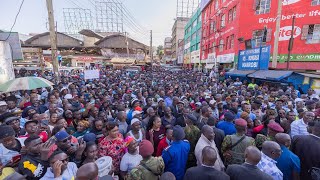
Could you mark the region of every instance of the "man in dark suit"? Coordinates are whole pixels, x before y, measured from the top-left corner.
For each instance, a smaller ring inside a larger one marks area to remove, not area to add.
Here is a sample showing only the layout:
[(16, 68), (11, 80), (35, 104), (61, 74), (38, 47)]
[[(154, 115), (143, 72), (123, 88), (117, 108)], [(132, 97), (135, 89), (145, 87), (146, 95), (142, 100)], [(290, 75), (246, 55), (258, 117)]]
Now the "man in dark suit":
[(267, 174), (261, 171), (257, 166), (261, 158), (261, 153), (257, 148), (253, 146), (250, 146), (246, 148), (245, 153), (245, 161), (246, 162), (241, 165), (236, 164), (230, 165), (228, 167), (226, 171), (226, 172), (230, 177), (231, 180), (242, 180), (246, 179), (259, 180), (273, 180), (273, 178)]
[(312, 132), (308, 135), (300, 135), (294, 136), (292, 146), (292, 152), (298, 156), (300, 158), (301, 162), (301, 166), (300, 179), (302, 180), (307, 179), (311, 179), (311, 175), (308, 171), (312, 169), (312, 167), (320, 168), (320, 160), (319, 162), (320, 156), (320, 122), (312, 122), (308, 123), (308, 129)]
[(219, 171), (215, 169), (214, 168), (215, 161), (217, 160), (217, 155), (216, 150), (209, 146), (206, 146), (202, 151), (202, 165), (200, 166), (189, 168), (186, 173), (184, 177), (184, 180), (210, 180), (228, 180), (230, 179), (228, 175), (221, 171)]

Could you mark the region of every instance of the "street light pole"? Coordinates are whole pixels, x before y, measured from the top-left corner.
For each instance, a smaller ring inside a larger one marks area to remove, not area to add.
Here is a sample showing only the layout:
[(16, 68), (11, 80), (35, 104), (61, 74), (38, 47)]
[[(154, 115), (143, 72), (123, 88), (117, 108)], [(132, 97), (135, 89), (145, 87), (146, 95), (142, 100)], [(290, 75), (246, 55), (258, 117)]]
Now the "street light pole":
[(292, 21), (292, 28), (291, 35), (288, 47), (288, 51), (287, 66), (287, 70), (289, 70), (289, 63), (291, 59), (291, 52), (293, 48), (294, 38), (293, 33), (294, 35), (293, 31), (294, 33), (295, 19), (297, 17), (293, 16)]
[(47, 9), (48, 13), (49, 28), (50, 34), (51, 50), (52, 60), (54, 76), (57, 78), (57, 82), (60, 82), (60, 77), (58, 68), (57, 51), (57, 38), (55, 30), (55, 25), (54, 21), (53, 8), (52, 0), (46, 0)]
[(272, 61), (272, 68), (276, 68), (277, 66), (278, 49), (279, 41), (279, 34), (281, 22), (282, 8), (282, 0), (278, 0), (278, 7), (277, 14), (276, 27), (275, 36), (273, 52)]

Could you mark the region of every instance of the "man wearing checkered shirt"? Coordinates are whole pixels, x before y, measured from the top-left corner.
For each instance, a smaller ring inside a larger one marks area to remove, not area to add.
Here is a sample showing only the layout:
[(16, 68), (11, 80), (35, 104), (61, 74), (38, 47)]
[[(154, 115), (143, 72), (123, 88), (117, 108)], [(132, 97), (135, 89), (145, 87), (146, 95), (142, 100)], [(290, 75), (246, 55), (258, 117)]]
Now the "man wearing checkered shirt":
[(269, 175), (275, 180), (283, 180), (283, 174), (278, 168), (276, 165), (277, 162), (274, 160), (280, 157), (282, 151), (280, 146), (278, 143), (271, 141), (265, 141), (262, 145), (261, 155), (261, 159), (257, 166), (258, 166), (259, 169)]

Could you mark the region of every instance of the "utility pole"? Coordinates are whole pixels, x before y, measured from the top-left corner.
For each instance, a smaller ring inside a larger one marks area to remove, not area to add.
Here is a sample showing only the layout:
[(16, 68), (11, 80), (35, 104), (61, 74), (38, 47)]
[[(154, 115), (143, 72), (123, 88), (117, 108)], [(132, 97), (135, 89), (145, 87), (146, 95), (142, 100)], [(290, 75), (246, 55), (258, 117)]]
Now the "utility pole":
[(152, 30), (150, 30), (150, 48), (149, 52), (152, 65), (153, 65), (153, 53), (152, 40)]
[(292, 27), (291, 36), (288, 47), (288, 51), (287, 66), (287, 70), (289, 70), (289, 63), (291, 59), (291, 52), (293, 48), (294, 38), (293, 34), (294, 34), (295, 18), (297, 17), (293, 16), (292, 21)]
[(277, 14), (276, 27), (275, 36), (273, 52), (272, 64), (272, 68), (276, 68), (277, 66), (278, 49), (279, 41), (279, 34), (281, 22), (282, 8), (282, 0), (278, 0), (278, 7)]
[(48, 13), (49, 28), (50, 34), (51, 50), (52, 60), (54, 76), (56, 77), (57, 82), (60, 82), (60, 76), (58, 68), (57, 51), (57, 38), (55, 30), (54, 16), (53, 11), (53, 7), (52, 0), (46, 0), (47, 9)]
[(126, 44), (127, 54), (127, 58), (129, 58), (129, 49), (128, 45), (129, 47), (128, 39), (127, 32), (125, 32), (126, 40)]

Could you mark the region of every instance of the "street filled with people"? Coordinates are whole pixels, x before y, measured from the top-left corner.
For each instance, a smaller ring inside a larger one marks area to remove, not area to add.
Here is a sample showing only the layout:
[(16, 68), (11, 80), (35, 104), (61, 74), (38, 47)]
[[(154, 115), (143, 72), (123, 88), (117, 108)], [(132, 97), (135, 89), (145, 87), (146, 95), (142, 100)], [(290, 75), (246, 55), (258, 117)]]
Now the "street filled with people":
[[(320, 106), (319, 95), (312, 88), (305, 92), (293, 85), (281, 86), (274, 83), (263, 83), (255, 84), (255, 80), (244, 80), (227, 78), (213, 72), (205, 73), (190, 70), (172, 71), (157, 68), (134, 72), (106, 68), (99, 69), (100, 79), (84, 79), (84, 72), (76, 71), (71, 74), (61, 74), (61, 81), (50, 87), (0, 93), (0, 180), (7, 179), (18, 180), (22, 179), (33, 180), (95, 180), (99, 179), (150, 180), (222, 180), (226, 179), (237, 180), (272, 180), (307, 180), (320, 179)], [(21, 70), (16, 72), (16, 77), (33, 76), (41, 76), (55, 82), (50, 73), (35, 73)]]

